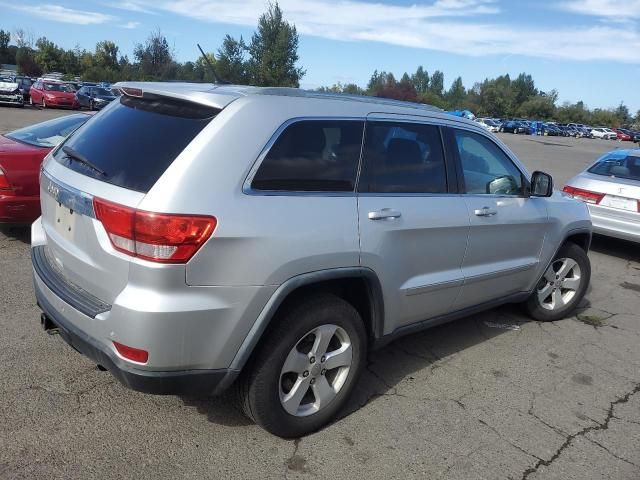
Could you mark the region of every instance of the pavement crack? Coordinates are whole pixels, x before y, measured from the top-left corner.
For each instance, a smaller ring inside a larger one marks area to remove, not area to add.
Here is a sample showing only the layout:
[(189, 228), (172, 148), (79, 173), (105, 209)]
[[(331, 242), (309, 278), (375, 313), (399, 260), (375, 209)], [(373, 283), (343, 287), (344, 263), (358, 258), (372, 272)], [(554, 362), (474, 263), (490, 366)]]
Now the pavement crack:
[(632, 462), (612, 452), (611, 450), (594, 439), (593, 438), (585, 437), (587, 440), (596, 445), (604, 450), (610, 455), (617, 459), (626, 463), (636, 468), (640, 469), (640, 465)]
[[(560, 457), (564, 450), (569, 447), (574, 439), (578, 437), (583, 437), (591, 432), (598, 431), (604, 431), (608, 429), (610, 421), (614, 416), (613, 414), (615, 406), (627, 403), (631, 397), (640, 391), (640, 382), (631, 391), (610, 403), (605, 420), (601, 423), (597, 423), (596, 425), (587, 427), (573, 434), (567, 436), (563, 443), (549, 460), (545, 460), (539, 459), (534, 466), (529, 468), (523, 473), (522, 480), (526, 480), (530, 475), (537, 472), (540, 467), (547, 467)], [(588, 437), (587, 440), (592, 441)]]

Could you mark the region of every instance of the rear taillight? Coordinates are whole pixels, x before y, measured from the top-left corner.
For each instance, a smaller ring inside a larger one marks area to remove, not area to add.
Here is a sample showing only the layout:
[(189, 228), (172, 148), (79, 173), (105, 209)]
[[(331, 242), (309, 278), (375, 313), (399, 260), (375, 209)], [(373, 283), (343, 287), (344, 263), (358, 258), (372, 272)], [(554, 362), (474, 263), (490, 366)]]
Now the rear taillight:
[(13, 190), (13, 188), (8, 181), (8, 180), (3, 170), (0, 167), (0, 190)]
[(110, 202), (94, 197), (94, 208), (97, 219), (101, 221), (115, 249), (129, 255), (160, 263), (187, 263), (211, 235), (217, 224), (216, 218), (210, 216), (180, 215), (146, 212)]
[(149, 355), (147, 351), (140, 349), (132, 347), (127, 346), (123, 344), (113, 341), (114, 346), (120, 355), (125, 358), (139, 363), (147, 363)]
[(605, 194), (590, 191), (573, 187), (567, 185), (563, 188), (563, 192), (564, 192), (576, 199), (578, 199), (590, 204), (599, 204), (602, 199), (604, 198)]

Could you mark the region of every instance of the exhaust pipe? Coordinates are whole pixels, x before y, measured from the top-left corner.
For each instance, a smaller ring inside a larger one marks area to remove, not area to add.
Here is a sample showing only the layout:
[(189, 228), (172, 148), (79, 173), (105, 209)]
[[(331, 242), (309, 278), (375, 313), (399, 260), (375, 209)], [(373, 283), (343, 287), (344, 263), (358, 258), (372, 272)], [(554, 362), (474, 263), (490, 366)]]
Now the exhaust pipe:
[(59, 329), (48, 316), (44, 313), (42, 313), (40, 317), (40, 321), (42, 329), (51, 335), (54, 335), (59, 333)]

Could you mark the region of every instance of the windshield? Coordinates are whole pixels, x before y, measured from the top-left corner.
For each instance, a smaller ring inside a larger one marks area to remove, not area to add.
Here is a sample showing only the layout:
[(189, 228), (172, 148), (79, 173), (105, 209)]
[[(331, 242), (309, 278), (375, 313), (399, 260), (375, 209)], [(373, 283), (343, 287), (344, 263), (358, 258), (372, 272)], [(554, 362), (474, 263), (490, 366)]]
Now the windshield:
[(49, 148), (55, 147), (71, 133), (91, 117), (86, 114), (75, 114), (58, 118), (20, 129), (5, 135), (7, 137), (20, 142), (40, 147)]
[(44, 89), (47, 91), (53, 91), (66, 92), (70, 93), (74, 91), (73, 90), (70, 86), (65, 84), (51, 83), (44, 83)]
[(640, 156), (630, 156), (610, 155), (600, 160), (587, 171), (590, 173), (606, 176), (622, 178), (640, 181)]

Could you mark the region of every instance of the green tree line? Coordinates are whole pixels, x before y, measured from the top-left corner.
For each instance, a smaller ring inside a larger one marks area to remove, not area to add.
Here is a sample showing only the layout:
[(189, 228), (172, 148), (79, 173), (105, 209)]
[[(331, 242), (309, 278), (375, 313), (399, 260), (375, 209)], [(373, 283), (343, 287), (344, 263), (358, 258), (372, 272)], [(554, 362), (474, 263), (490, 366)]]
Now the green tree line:
[(338, 83), (330, 87), (321, 87), (319, 91), (374, 96), (428, 104), (447, 110), (471, 110), (477, 117), (520, 118), (554, 120), (564, 123), (572, 122), (593, 125), (620, 126), (640, 123), (640, 110), (633, 116), (626, 105), (622, 103), (617, 107), (608, 109), (598, 108), (591, 110), (581, 101), (574, 103), (565, 102), (558, 106), (558, 92), (554, 90), (545, 92), (538, 89), (531, 75), (522, 73), (512, 80), (508, 74), (476, 83), (469, 89), (465, 88), (461, 77), (455, 78), (449, 88), (445, 90), (444, 73), (436, 69), (430, 74), (420, 65), (413, 74), (404, 73), (400, 80), (395, 79), (394, 73), (374, 71), (366, 87), (362, 88), (352, 83), (343, 84)]

